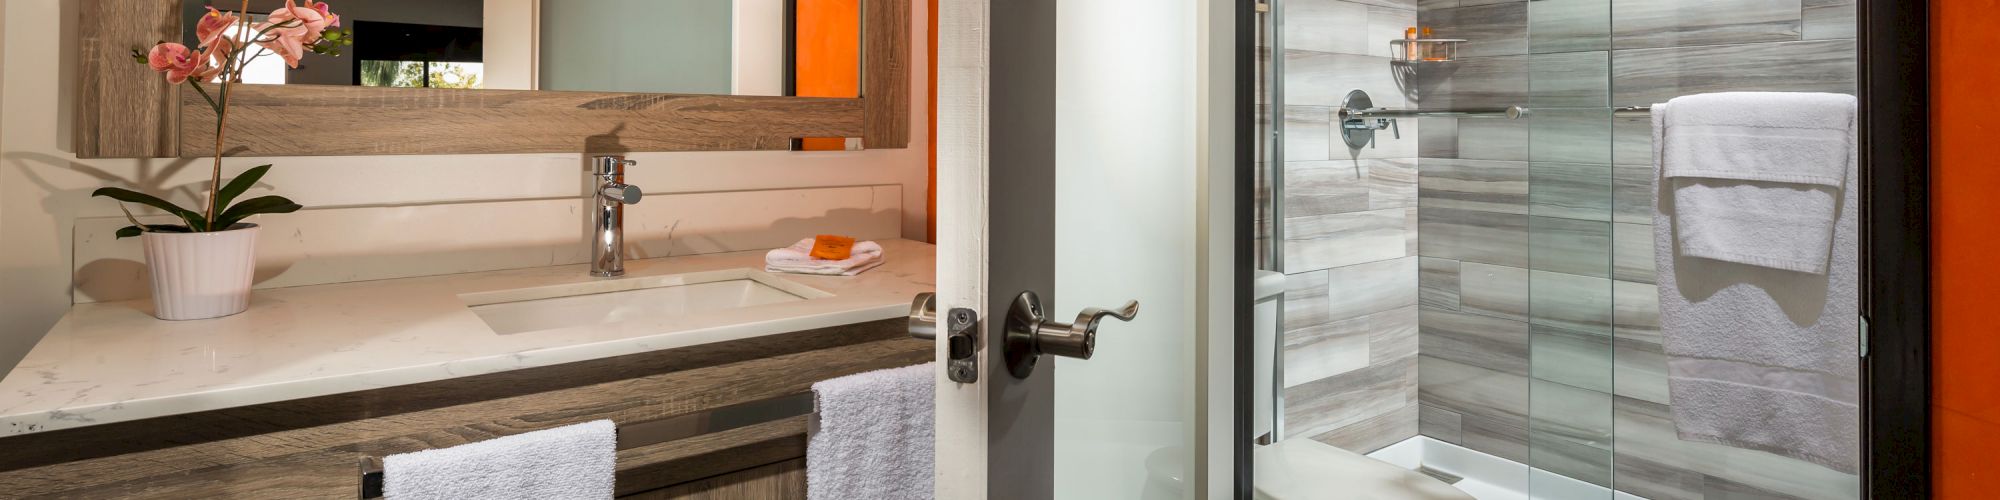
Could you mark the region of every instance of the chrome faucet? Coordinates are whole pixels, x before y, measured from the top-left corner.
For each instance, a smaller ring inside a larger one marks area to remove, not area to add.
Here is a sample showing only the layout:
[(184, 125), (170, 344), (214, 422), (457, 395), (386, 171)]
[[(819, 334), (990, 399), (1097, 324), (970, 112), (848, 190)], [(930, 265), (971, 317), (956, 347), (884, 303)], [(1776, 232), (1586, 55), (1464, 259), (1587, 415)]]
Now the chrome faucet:
[(621, 155), (600, 155), (592, 157), (592, 171), (596, 182), (592, 197), (597, 207), (593, 214), (593, 228), (596, 240), (592, 242), (591, 276), (613, 277), (624, 275), (622, 256), (623, 232), (623, 211), (625, 205), (638, 203), (644, 195), (639, 187), (623, 184), (624, 168), (638, 162), (626, 159)]

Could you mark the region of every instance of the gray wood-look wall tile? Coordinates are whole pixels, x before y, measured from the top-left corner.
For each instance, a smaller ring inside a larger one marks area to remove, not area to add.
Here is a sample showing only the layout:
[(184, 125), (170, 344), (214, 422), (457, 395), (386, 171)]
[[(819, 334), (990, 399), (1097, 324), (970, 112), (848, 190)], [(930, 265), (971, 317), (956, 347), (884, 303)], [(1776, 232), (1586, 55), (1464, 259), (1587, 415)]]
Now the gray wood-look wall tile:
[(1529, 266), (1528, 216), (1519, 214), (1439, 208), (1421, 208), (1419, 213), (1420, 221), (1420, 255), (1424, 256), (1523, 268)]
[(1623, 338), (1628, 338), (1656, 343), (1660, 343), (1660, 313), (1658, 287), (1652, 284), (1621, 281), (1613, 281), (1614, 321), (1617, 335)]
[(1519, 322), (1526, 322), (1529, 318), (1529, 271), (1524, 268), (1492, 265), (1473, 262), (1461, 262), (1459, 268), (1459, 310), (1470, 313)]
[(1436, 93), (1425, 98), (1422, 105), (1427, 109), (1473, 108), (1496, 108), (1521, 105), (1529, 100), (1529, 58), (1525, 55), (1510, 56), (1461, 57), (1457, 62), (1439, 69), (1436, 73), (1419, 73), (1420, 78), (1437, 79), (1436, 85), (1427, 83), (1423, 86), (1437, 88)]
[(1611, 93), (1610, 57), (1607, 51), (1536, 54), (1529, 56), (1529, 106), (1536, 108), (1587, 108), (1607, 106)]
[(1451, 118), (1421, 118), (1417, 120), (1421, 127), (1419, 138), (1419, 156), (1424, 159), (1439, 158), (1459, 158), (1460, 131), (1458, 127), (1460, 120)]
[(1531, 161), (1579, 164), (1610, 164), (1613, 160), (1613, 132), (1611, 124), (1612, 115), (1608, 108), (1591, 108), (1577, 109), (1545, 108), (1536, 110), (1528, 118), (1530, 154)]
[(1659, 344), (1619, 336), (1613, 341), (1615, 361), (1614, 394), (1621, 396), (1665, 405), (1670, 403), (1667, 379), (1667, 358)]
[(1419, 352), (1424, 356), (1494, 371), (1522, 376), (1530, 374), (1529, 326), (1525, 323), (1467, 313), (1427, 309), (1421, 309), (1419, 324)]
[(1799, 40), (1802, 30), (1800, 0), (1612, 0), (1614, 41), (1615, 49), (1626, 49), (1789, 41)]
[(1456, 7), (1460, 4), (1459, 0), (1417, 0), (1417, 10), (1426, 10), (1450, 8)]
[(1474, 420), (1486, 420), (1484, 427), (1517, 428), (1521, 430), (1521, 441), (1524, 445), (1529, 412), (1528, 387), (1528, 376), (1479, 367), (1433, 356), (1426, 349), (1419, 357), (1419, 399), (1424, 403), (1461, 414), (1462, 440), (1470, 440)]
[(1654, 500), (1706, 500), (1701, 491), (1704, 476), (1681, 468), (1669, 466), (1642, 459), (1622, 451), (1615, 451), (1614, 456), (1614, 483), (1618, 490)]
[(1531, 462), (1531, 452), (1529, 444), (1529, 431), (1525, 426), (1507, 423), (1505, 419), (1491, 418), (1475, 414), (1461, 414), (1461, 432), (1459, 445), (1477, 451), (1525, 464)]
[(1613, 256), (1611, 223), (1607, 222), (1548, 217), (1530, 217), (1530, 269), (1552, 272), (1609, 279), (1612, 274)]
[(1525, 54), (1527, 50), (1528, 36), (1528, 2), (1510, 2), (1449, 8), (1420, 10), (1418, 14), (1419, 25), (1433, 28), (1435, 38), (1466, 39), (1459, 47), (1459, 57), (1476, 57)]
[(1285, 217), (1300, 217), (1366, 211), (1370, 209), (1371, 199), (1367, 168), (1363, 163), (1350, 160), (1323, 160), (1319, 161), (1289, 161), (1285, 163), (1284, 188)]
[(1857, 8), (1855, 0), (1803, 0), (1804, 38), (1810, 40), (1855, 38), (1857, 33)]
[(1613, 223), (1613, 278), (1617, 280), (1652, 284), (1656, 281), (1656, 263), (1654, 259), (1654, 226), (1650, 224), (1635, 224)]
[(1311, 439), (1353, 452), (1363, 454), (1369, 453), (1417, 435), (1419, 431), (1419, 405), (1413, 403), (1404, 407), (1381, 414), (1356, 423), (1344, 426), (1328, 432), (1312, 436)]
[(1614, 165), (1612, 169), (1613, 211), (1613, 220), (1617, 222), (1636, 224), (1651, 224), (1653, 219), (1654, 171), (1651, 165)]
[(1432, 308), (1455, 311), (1460, 309), (1460, 261), (1427, 257), (1419, 257), (1419, 305)]
[(1287, 49), (1286, 55), (1284, 104), (1299, 106), (1339, 106), (1351, 90), (1360, 89), (1369, 93), (1375, 105), (1379, 107), (1397, 108), (1404, 107), (1406, 101), (1404, 92), (1391, 69), (1390, 58)]
[(1528, 2), (1529, 34), (1529, 51), (1535, 53), (1594, 51), (1611, 49), (1611, 0), (1539, 0)]
[(1417, 355), (1419, 351), (1419, 332), (1420, 318), (1418, 306), (1413, 305), (1372, 314), (1366, 317), (1369, 324), (1369, 364), (1387, 363)]
[(1284, 5), (1284, 25), (1282, 34), (1285, 49), (1294, 50), (1364, 55), (1369, 54), (1368, 5), (1339, 0), (1287, 0)]
[(1528, 214), (1530, 169), (1528, 163), (1453, 159), (1422, 159), (1419, 166), (1421, 172), (1418, 181), (1420, 207), (1442, 209), (1470, 210), (1514, 214)]
[(1284, 385), (1289, 388), (1303, 385), (1369, 366), (1369, 321), (1364, 317), (1338, 320), (1284, 332)]
[(1455, 444), (1460, 441), (1460, 415), (1455, 412), (1426, 404), (1420, 404), (1419, 415), (1419, 430), (1420, 434), (1442, 441)]
[(1460, 133), (1455, 148), (1458, 153), (1456, 157), (1471, 160), (1528, 161), (1532, 156), (1532, 132), (1525, 120), (1485, 119), (1462, 119), (1459, 126)]
[(1530, 347), (1532, 364), (1531, 371), (1534, 378), (1605, 394), (1613, 393), (1614, 356), (1612, 336), (1569, 331), (1546, 326), (1536, 325), (1531, 328)]
[[(1627, 116), (1615, 116), (1612, 121), (1613, 146), (1612, 163), (1619, 165), (1651, 166), (1653, 162), (1651, 116)], [(1619, 85), (1614, 81), (1614, 88)], [(1649, 102), (1644, 105), (1654, 104)]]
[(1544, 271), (1530, 271), (1530, 323), (1592, 334), (1611, 335), (1613, 326), (1613, 310), (1612, 283), (1610, 279)]
[(1288, 162), (1307, 161), (1324, 161), (1332, 158), (1333, 140), (1331, 118), (1331, 109), (1323, 106), (1285, 106), (1284, 111), (1284, 141), (1283, 150), (1284, 160)]
[(1530, 214), (1540, 217), (1550, 217), (1594, 221), (1610, 221), (1612, 217), (1613, 193), (1613, 168), (1607, 164), (1581, 164), (1536, 162), (1530, 165)]
[(1714, 476), (1704, 476), (1702, 492), (1705, 499), (1758, 500), (1806, 500), (1801, 497), (1780, 493)]
[(1409, 389), (1415, 386), (1418, 374), (1417, 360), (1413, 357), (1388, 363), (1378, 364), (1283, 390), (1286, 403), (1284, 414), (1288, 434), (1299, 436), (1314, 436), (1400, 409), (1415, 402), (1416, 395)]
[(1417, 26), (1418, 14), (1416, 10), (1390, 7), (1369, 6), (1367, 20), (1367, 55), (1394, 58), (1395, 50), (1389, 40), (1404, 38), (1407, 28)]
[[(1611, 448), (1609, 395), (1590, 391), (1575, 391), (1560, 384), (1536, 381), (1530, 397), (1535, 400), (1535, 418), (1531, 421), (1530, 434), (1531, 450), (1529, 464), (1539, 469), (1604, 487), (1612, 486), (1613, 453)], [(1589, 428), (1587, 420), (1601, 420), (1602, 428)], [(1592, 432), (1603, 432), (1598, 440), (1589, 439)], [(1531, 482), (1546, 478), (1531, 478)]]
[(1287, 218), (1284, 227), (1286, 272), (1293, 273), (1399, 258), (1412, 255), (1408, 250), (1409, 239), (1414, 236), (1407, 229), (1407, 213), (1416, 209), (1389, 209), (1325, 215)]
[(1413, 11), (1418, 9), (1418, 0), (1352, 0), (1358, 3), (1374, 6), (1387, 7)]
[(1286, 290), (1283, 296), (1283, 331), (1289, 331), (1325, 323), (1331, 321), (1327, 273), (1323, 269), (1286, 275)]
[(1613, 55), (1613, 106), (1649, 105), (1683, 95), (1727, 91), (1768, 91), (1853, 93), (1856, 85), (1856, 46), (1854, 40), (1807, 41), (1629, 50), (1615, 51)]
[(1364, 167), (1367, 177), (1367, 185), (1369, 193), (1369, 209), (1374, 210), (1397, 208), (1412, 208), (1418, 206), (1418, 158), (1398, 158), (1396, 159), (1371, 159), (1359, 161)]
[(1856, 476), (1833, 471), (1820, 466), (1763, 452), (1678, 439), (1669, 406), (1625, 397), (1616, 397), (1614, 410), (1617, 451), (1620, 457), (1632, 457), (1664, 466), (1720, 478), (1769, 491), (1806, 498), (1834, 500), (1859, 498), (1859, 481)]
[(1360, 317), (1375, 313), (1417, 304), (1417, 257), (1406, 257), (1332, 268), (1327, 270), (1329, 289), (1329, 315), (1336, 320)]

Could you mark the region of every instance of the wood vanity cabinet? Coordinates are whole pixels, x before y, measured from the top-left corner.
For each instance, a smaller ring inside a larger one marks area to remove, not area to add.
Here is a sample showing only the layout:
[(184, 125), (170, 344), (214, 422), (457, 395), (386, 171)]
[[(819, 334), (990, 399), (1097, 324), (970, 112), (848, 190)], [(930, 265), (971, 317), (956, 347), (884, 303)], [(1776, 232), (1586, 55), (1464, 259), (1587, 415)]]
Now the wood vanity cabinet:
[[(622, 425), (696, 413), (719, 407), (809, 392), (811, 383), (847, 374), (924, 363), (934, 355), (931, 342), (909, 339), (903, 320), (883, 320), (566, 364), (197, 413), (80, 427), (0, 438), (0, 496), (76, 498), (357, 498), (360, 486), (360, 462), (365, 458), (450, 446), (599, 419), (609, 419)], [(618, 451), (617, 491), (621, 497), (656, 499), (733, 499), (804, 498), (805, 431), (810, 416), (801, 416)]]

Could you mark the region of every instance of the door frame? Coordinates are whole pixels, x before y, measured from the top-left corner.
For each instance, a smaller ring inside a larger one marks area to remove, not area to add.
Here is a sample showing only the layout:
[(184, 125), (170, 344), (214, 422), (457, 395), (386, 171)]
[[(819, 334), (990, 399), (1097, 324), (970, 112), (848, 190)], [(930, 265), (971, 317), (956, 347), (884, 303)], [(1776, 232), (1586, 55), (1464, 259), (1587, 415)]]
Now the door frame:
[(1929, 0), (1862, 0), (1858, 2), (1858, 96), (1860, 100), (1860, 145), (1863, 162), (1861, 267), (1867, 284), (1862, 297), (1866, 355), (1862, 360), (1862, 488), (1871, 499), (1919, 499), (1931, 497), (1931, 352), (1929, 59)]

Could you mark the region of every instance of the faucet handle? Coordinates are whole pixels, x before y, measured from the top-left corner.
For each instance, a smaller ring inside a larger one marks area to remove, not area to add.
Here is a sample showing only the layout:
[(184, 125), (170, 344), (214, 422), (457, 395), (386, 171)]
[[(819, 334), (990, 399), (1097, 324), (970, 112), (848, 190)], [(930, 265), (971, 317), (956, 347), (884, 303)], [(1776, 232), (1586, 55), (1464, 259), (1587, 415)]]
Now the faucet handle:
[(598, 155), (591, 157), (595, 175), (622, 175), (623, 167), (637, 165), (638, 161), (627, 159), (621, 155)]
[(615, 183), (603, 187), (600, 191), (601, 196), (608, 200), (630, 205), (639, 203), (643, 196), (643, 192), (639, 187), (620, 183)]

